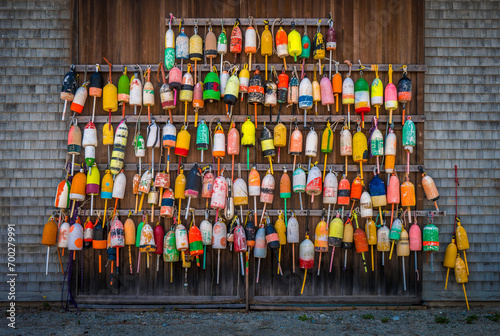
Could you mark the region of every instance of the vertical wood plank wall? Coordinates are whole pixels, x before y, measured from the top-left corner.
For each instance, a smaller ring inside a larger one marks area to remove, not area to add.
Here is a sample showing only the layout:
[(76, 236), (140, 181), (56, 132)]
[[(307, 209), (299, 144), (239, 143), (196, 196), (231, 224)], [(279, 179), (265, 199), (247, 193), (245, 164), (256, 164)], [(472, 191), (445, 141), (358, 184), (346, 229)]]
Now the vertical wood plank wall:
[[(342, 63), (346, 58), (356, 64), (359, 58), (363, 64), (387, 63), (424, 64), (424, 0), (401, 1), (282, 1), (208, 1), (200, 5), (195, 1), (91, 1), (78, 1), (77, 48), (73, 48), (72, 62), (78, 64), (104, 63), (103, 56), (115, 64), (157, 64), (163, 60), (164, 47), (165, 19), (171, 11), (176, 17), (245, 18), (249, 16), (260, 18), (292, 17), (325, 18), (332, 12), (337, 33), (337, 49), (332, 57)], [(205, 301), (230, 302), (244, 300), (244, 279), (238, 269), (238, 255), (228, 250), (221, 252), (221, 283), (216, 286), (214, 275), (216, 254), (208, 247), (207, 269), (203, 270), (193, 266), (188, 272), (189, 286), (184, 290), (184, 272), (179, 262), (174, 266), (175, 280), (170, 285), (168, 268), (160, 261), (160, 272), (156, 272), (156, 256), (149, 271), (143, 255), (139, 274), (128, 273), (128, 249), (124, 248), (120, 258), (121, 273), (117, 284), (109, 287), (109, 271), (97, 273), (97, 252), (89, 250), (83, 252), (85, 269), (82, 290), (78, 289), (80, 296), (109, 295), (110, 302), (128, 296), (146, 296), (165, 297), (165, 302), (169, 302), (169, 297), (184, 297), (192, 301), (199, 297)], [(421, 295), (421, 282), (415, 280), (413, 255), (406, 260), (407, 292), (403, 292), (401, 259), (394, 257), (390, 262), (386, 253), (386, 265), (382, 268), (380, 253), (376, 253), (375, 272), (364, 273), (360, 256), (353, 250), (348, 251), (347, 270), (343, 270), (344, 249), (336, 249), (333, 272), (328, 272), (330, 253), (323, 253), (321, 275), (317, 276), (318, 253), (313, 272), (309, 272), (303, 298), (311, 302), (341, 302), (343, 298), (369, 298), (396, 302), (398, 298), (418, 300)], [(254, 303), (298, 302), (304, 272), (297, 267), (295, 275), (291, 271), (291, 247), (288, 243), (282, 250), (282, 264), (284, 276), (277, 275), (277, 260), (271, 253), (261, 264), (259, 284), (255, 284), (256, 265), (252, 255), (250, 265), (250, 295)], [(408, 73), (413, 82), (413, 98), (407, 109), (407, 115), (423, 114), (424, 73)], [(417, 148), (411, 156), (411, 164), (423, 164), (424, 123), (417, 123)], [(213, 103), (200, 110), (200, 117), (210, 122), (210, 115), (223, 114), (223, 103)], [(136, 171), (126, 171), (129, 195), (118, 206), (124, 209), (134, 208), (135, 199), (131, 191), (132, 176)], [(417, 209), (422, 209), (424, 196), (419, 173), (410, 173), (410, 179), (415, 185), (417, 193)], [(132, 143), (135, 125), (129, 122), (129, 134), (125, 163), (136, 163)], [(403, 164), (407, 161), (401, 143), (401, 124), (397, 122), (395, 130), (398, 140), (396, 164)], [(339, 153), (339, 132), (338, 128), (334, 140), (334, 153), (328, 157), (329, 163), (340, 164), (344, 162)], [(156, 99), (152, 115), (164, 115), (159, 98), (159, 87), (155, 73), (151, 80), (155, 87)], [(249, 106), (245, 100), (236, 104), (234, 114), (253, 116), (253, 106)], [(190, 126), (192, 137), (190, 154), (185, 162), (200, 161), (200, 153), (194, 149), (196, 130)], [(279, 181), (282, 172), (275, 171), (277, 188), (271, 209), (283, 209), (283, 203), (279, 196)], [(256, 148), (250, 148), (250, 162), (265, 163), (258, 143)], [(263, 121), (269, 121), (269, 110), (259, 106), (259, 128), (256, 135), (259, 140)], [(96, 153), (96, 163), (107, 163), (107, 149), (100, 145)], [(304, 208), (317, 209), (324, 208), (321, 202), (310, 203), (310, 197), (303, 194)], [(288, 204), (288, 209), (300, 209), (298, 195), (294, 194)], [(299, 217), (300, 240), (304, 239), (307, 218)], [(310, 235), (314, 239), (314, 229), (320, 218), (311, 217), (308, 224)], [(281, 162), (291, 164), (294, 158), (281, 150)], [(199, 209), (205, 207), (205, 199), (191, 201), (191, 206)], [(82, 115), (91, 115), (93, 99), (89, 99)], [(102, 101), (97, 99), (96, 115), (108, 115), (101, 109)], [(363, 76), (370, 84), (376, 74), (372, 72), (365, 72)], [(220, 20), (213, 20), (215, 35), (220, 34)], [(206, 33), (204, 22), (199, 22), (199, 33), (203, 38)], [(264, 63), (259, 50), (251, 62)], [(317, 27), (308, 26), (308, 34), (312, 41)], [(373, 176), (373, 172), (365, 171), (365, 186)], [(132, 247), (132, 259), (135, 267), (137, 260), (137, 249)], [(319, 137), (326, 124), (315, 123)], [(318, 105), (318, 115), (327, 115), (327, 109)], [(161, 223), (167, 231), (170, 227), (171, 221), (162, 219)], [(240, 53), (236, 63), (244, 63), (248, 59)], [(97, 124), (99, 142), (101, 145), (102, 124)], [(385, 86), (388, 81), (387, 73), (379, 73)], [(174, 114), (184, 114), (183, 106), (179, 104)], [(394, 72), (393, 82), (397, 83), (402, 73)], [(340, 104), (341, 111), (332, 115), (347, 114), (347, 109)], [(281, 114), (291, 114), (292, 110), (283, 106)], [(269, 63), (282, 63), (276, 56), (272, 56)], [(296, 161), (306, 165), (308, 160), (303, 156)], [(233, 55), (229, 52), (224, 59), (233, 62)], [(141, 133), (146, 136), (146, 124), (141, 124)], [(186, 35), (192, 36), (192, 27), (186, 27)], [(98, 198), (96, 208), (103, 208), (103, 202)], [(318, 154), (317, 160), (322, 165), (324, 156)], [(294, 64), (289, 56), (286, 63), (293, 68)], [(114, 73), (113, 82), (118, 83), (119, 74)], [(348, 179), (353, 180), (356, 172), (349, 172)], [(235, 161), (245, 163), (245, 154)], [(400, 181), (404, 181), (404, 172), (398, 172)], [(146, 162), (150, 162), (151, 154), (148, 148)], [(225, 25), (228, 38), (232, 27)], [(366, 135), (371, 125), (366, 123), (364, 131)], [(171, 162), (177, 162), (178, 158), (171, 154)], [(385, 122), (378, 126), (385, 133)], [(355, 133), (355, 123), (351, 123), (351, 132)], [(247, 171), (242, 171), (242, 178), (247, 179)], [(354, 82), (360, 75), (353, 71)], [(134, 111), (127, 105), (127, 115)], [(230, 157), (226, 157), (222, 162), (230, 163)], [(364, 220), (360, 219), (359, 224), (364, 229)], [(294, 250), (298, 259), (298, 243)], [(381, 173), (382, 180), (386, 180), (386, 173)], [(277, 115), (278, 107), (274, 107), (273, 114)], [(371, 158), (368, 163), (374, 165), (375, 159)], [(140, 217), (133, 217), (137, 225)], [(159, 156), (158, 150), (155, 155), (156, 163)], [(176, 176), (172, 171), (172, 184)], [(296, 27), (301, 34), (304, 28)], [(419, 218), (421, 227), (426, 224)], [(228, 123), (223, 125), (227, 133)], [(371, 264), (367, 253), (367, 265)], [(387, 113), (382, 107), (380, 114)], [(326, 27), (321, 31), (326, 36)], [(198, 216), (197, 224), (203, 219)], [(395, 114), (401, 114), (401, 108)], [(350, 157), (349, 164), (354, 165)]]

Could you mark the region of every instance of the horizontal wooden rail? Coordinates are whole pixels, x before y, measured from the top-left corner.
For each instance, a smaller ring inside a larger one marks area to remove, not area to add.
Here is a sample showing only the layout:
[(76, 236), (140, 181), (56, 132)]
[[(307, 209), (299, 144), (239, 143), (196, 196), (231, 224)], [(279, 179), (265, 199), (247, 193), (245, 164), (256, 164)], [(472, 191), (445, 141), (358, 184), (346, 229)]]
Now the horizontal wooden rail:
[[(407, 68), (408, 72), (427, 72), (427, 66), (422, 64), (407, 64)], [(115, 63), (112, 67), (112, 72), (122, 72), (124, 66), (127, 66), (129, 73), (134, 71), (136, 64), (116, 65)], [(84, 73), (86, 69), (90, 73), (95, 71), (95, 64), (91, 64), (87, 65), (76, 65), (76, 71)], [(144, 73), (150, 65), (152, 72), (157, 72), (159, 64), (141, 64), (140, 66)], [(273, 65), (277, 71), (281, 71), (284, 67), (284, 63), (268, 63), (268, 70)], [(297, 71), (300, 71), (301, 64), (288, 63), (287, 67), (287, 71), (292, 71), (296, 67)], [(207, 72), (212, 70), (208, 64), (202, 64), (201, 62), (196, 66), (203, 71)], [(385, 72), (389, 70), (389, 64), (378, 64), (378, 72)], [(262, 71), (265, 67), (265, 63), (252, 63), (252, 67), (248, 70), (255, 70), (258, 66)], [(317, 62), (313, 63), (309, 63), (305, 64), (305, 71), (313, 71), (313, 67), (317, 67)], [(402, 68), (403, 64), (392, 64), (394, 72), (403, 72)], [(362, 64), (366, 68), (362, 71), (374, 71), (373, 66), (377, 64)], [(348, 66), (343, 63), (339, 65), (339, 71), (345, 72), (349, 70)], [(352, 63), (351, 72), (359, 71), (361, 65)], [(105, 64), (100, 64), (101, 72), (109, 72), (109, 66)], [(181, 69), (184, 73), (187, 69), (187, 64), (190, 63), (186, 61)], [(220, 74), (220, 64), (214, 64), (219, 72)], [(180, 68), (180, 62), (176, 65)], [(324, 61), (328, 61), (327, 57)], [(241, 71), (241, 63), (240, 66)]]
[[(345, 165), (341, 164), (328, 164), (327, 168), (331, 167), (334, 172), (343, 172)], [(122, 170), (129, 171), (138, 170), (138, 163), (127, 163)], [(256, 169), (259, 171), (267, 171), (269, 168), (269, 164), (265, 163), (256, 164)], [(373, 172), (377, 165), (369, 164), (364, 164), (363, 167), (364, 172)], [(221, 163), (220, 168), (226, 170), (226, 177), (228, 170), (230, 173), (233, 164), (227, 163)], [(277, 172), (283, 171), (285, 164), (277, 164), (273, 163), (273, 170)], [(348, 164), (348, 171), (358, 171), (360, 166), (356, 164)], [(406, 165), (395, 165), (395, 171), (400, 172), (404, 172), (406, 168)], [(178, 163), (170, 162), (170, 169), (171, 172), (177, 171)], [(419, 172), (418, 167), (424, 165), (410, 165), (410, 172)], [(101, 171), (107, 170), (108, 164), (97, 164), (98, 169)], [(194, 163), (184, 163), (183, 165), (185, 171), (190, 170)], [(141, 164), (141, 171), (143, 172), (150, 168), (150, 164)], [(206, 161), (205, 163), (198, 162), (198, 166), (202, 167), (214, 164)], [(246, 163), (241, 163), (241, 171), (248, 171)], [(290, 173), (293, 168), (292, 164), (287, 164), (287, 168)], [(155, 172), (159, 172), (158, 163), (154, 164)], [(318, 163), (317, 167), (321, 170), (323, 169), (323, 163)], [(161, 170), (166, 169), (166, 163), (161, 163)], [(75, 163), (75, 172), (81, 166)], [(238, 164), (235, 162), (235, 171), (238, 171)], [(307, 163), (303, 164), (303, 168), (306, 168)], [(171, 160), (176, 160), (176, 157), (172, 157)], [(250, 162), (250, 170), (252, 164)], [(298, 167), (299, 163), (296, 164)]]
[[(327, 168), (331, 167), (334, 172), (343, 172), (345, 165), (343, 164), (328, 164)], [(131, 171), (138, 170), (138, 163), (126, 163), (123, 168), (124, 171)], [(255, 164), (258, 171), (267, 171), (269, 168), (269, 164), (265, 163)], [(373, 172), (377, 165), (370, 164), (363, 164), (364, 172)], [(279, 172), (283, 171), (285, 164), (281, 164), (273, 163), (273, 170)], [(226, 172), (231, 170), (233, 164), (227, 163), (221, 163), (219, 168), (227, 170)], [(411, 172), (419, 172), (418, 167), (422, 167), (425, 169), (424, 165), (410, 165), (409, 170)], [(358, 171), (360, 166), (356, 164), (348, 164), (348, 171)], [(158, 163), (155, 163), (154, 167), (156, 172), (166, 169), (166, 163), (162, 163), (159, 169)], [(406, 165), (395, 165), (395, 172), (404, 172), (406, 169)], [(178, 163), (170, 162), (170, 172), (178, 171)], [(204, 166), (214, 165), (214, 163), (206, 161), (208, 162), (197, 162), (200, 167), (206, 167)], [(101, 171), (107, 170), (108, 164), (97, 164), (98, 169)], [(194, 163), (183, 163), (184, 169), (186, 171), (192, 168)], [(250, 163), (250, 169), (247, 169), (246, 163), (241, 163), (241, 171), (247, 171), (251, 170), (252, 163)], [(142, 172), (150, 168), (150, 164), (142, 163), (141, 168)], [(76, 171), (82, 168), (81, 164), (75, 163), (75, 171)], [(288, 171), (291, 172), (292, 168), (292, 164), (286, 164)], [(321, 171), (323, 168), (323, 164), (318, 162), (317, 166)], [(235, 171), (239, 170), (238, 163), (235, 163)], [(300, 165), (298, 161), (297, 166)]]
[[(303, 210), (287, 209), (287, 215), (291, 216), (293, 210), (296, 216), (300, 217), (307, 216), (319, 217), (323, 215), (323, 210), (316, 209), (314, 210)], [(128, 216), (129, 212), (132, 212), (132, 216), (141, 216), (146, 213), (150, 216), (151, 212), (149, 205), (144, 210), (135, 214), (133, 209), (120, 209), (115, 212), (120, 216)], [(434, 217), (441, 216), (446, 216), (446, 211), (440, 211), (412, 210), (412, 215), (415, 214), (420, 217), (426, 217), (431, 213)], [(99, 211), (103, 216), (103, 210), (95, 210), (90, 215), (90, 210), (79, 210), (79, 216), (96, 216)], [(266, 209), (267, 215), (274, 217), (278, 216), (279, 212), (284, 210), (282, 209)], [(203, 209), (194, 209), (194, 216), (204, 216), (207, 210)], [(159, 206), (155, 206), (155, 218), (159, 218), (160, 212)], [(208, 210), (210, 216), (215, 216), (217, 211), (213, 209)], [(345, 217), (346, 216), (350, 215), (350, 211), (346, 205), (344, 212)], [(239, 218), (240, 212), (239, 207), (235, 207), (235, 213)], [(390, 217), (391, 215), (390, 211), (384, 211), (384, 217)], [(243, 209), (243, 215), (245, 216), (252, 209)], [(186, 212), (184, 208), (180, 212), (183, 219)], [(256, 214), (260, 216), (262, 214), (262, 210), (258, 209)], [(339, 210), (337, 205), (331, 209)], [(221, 211), (218, 215), (222, 216)], [(112, 213), (112, 210), (108, 212)]]
[[(183, 26), (196, 26), (200, 29), (204, 28), (206, 23), (208, 28), (208, 22), (211, 21), (213, 28), (220, 27), (222, 22), (223, 22), (227, 34), (230, 34), (232, 27), (236, 22), (236, 18), (172, 18), (172, 29), (177, 33), (179, 24), (183, 19)], [(268, 20), (271, 29), (273, 22), (277, 19), (281, 19), (281, 26), (291, 26), (293, 22), (297, 27), (306, 25), (309, 26), (317, 26), (318, 20), (322, 21), (318, 24), (323, 27), (328, 26), (328, 18), (253, 18), (253, 26), (264, 26), (264, 20)], [(250, 26), (251, 18), (238, 18), (241, 26)], [(168, 27), (170, 19), (169, 16), (165, 19), (165, 26)], [(274, 28), (277, 30), (280, 24), (277, 20)]]
[[(315, 124), (325, 123), (329, 118), (331, 123), (341, 119), (347, 120), (348, 115), (315, 115), (313, 111), (307, 117), (308, 122), (314, 121)], [(280, 121), (284, 123), (288, 123), (296, 119), (299, 127), (303, 125), (304, 116), (300, 110), (297, 115), (280, 114)], [(214, 118), (219, 119), (221, 123), (229, 123), (231, 119), (226, 115), (204, 115), (202, 110), (200, 110), (198, 120), (204, 119), (208, 123)], [(170, 118), (167, 112), (162, 110), (160, 115), (153, 114), (153, 118), (160, 123), (167, 122)], [(259, 124), (269, 121), (268, 107), (265, 107), (266, 110), (258, 114), (258, 118)], [(425, 115), (411, 115), (412, 121), (416, 123), (425, 122)], [(232, 114), (233, 122), (244, 122), (248, 116), (246, 115), (238, 115)], [(108, 116), (101, 115), (94, 118), (94, 123), (108, 123)], [(75, 115), (80, 124), (85, 124), (90, 120), (91, 116)], [(172, 115), (173, 123), (184, 123), (184, 115)], [(126, 115), (127, 123), (136, 123), (139, 117), (138, 115)], [(369, 128), (367, 124), (372, 122), (375, 113), (369, 115), (365, 114), (365, 129)], [(195, 117), (192, 113), (187, 116), (188, 126), (193, 126)], [(381, 113), (380, 112), (379, 118), (380, 123), (388, 122), (389, 116)], [(111, 120), (112, 123), (119, 123), (122, 119), (121, 115), (112, 115)], [(401, 125), (401, 115), (393, 115), (393, 122), (397, 125)], [(352, 113), (350, 117), (351, 123), (355, 123), (362, 116)], [(147, 123), (148, 119), (147, 115), (140, 116), (141, 123)], [(276, 120), (278, 114), (273, 114), (273, 124)], [(254, 116), (252, 110), (250, 117), (253, 122)], [(143, 107), (143, 113), (147, 113), (147, 109)], [(156, 107), (157, 111), (161, 107)], [(340, 126), (336, 130), (340, 130)]]

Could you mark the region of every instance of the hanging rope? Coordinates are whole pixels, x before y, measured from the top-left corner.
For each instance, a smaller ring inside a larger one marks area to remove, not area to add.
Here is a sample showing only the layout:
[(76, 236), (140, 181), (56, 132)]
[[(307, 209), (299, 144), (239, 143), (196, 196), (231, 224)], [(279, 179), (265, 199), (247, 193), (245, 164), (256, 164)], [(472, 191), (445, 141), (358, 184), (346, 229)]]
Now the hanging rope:
[(106, 57), (103, 57), (103, 58), (108, 65), (109, 66), (109, 70), (108, 83), (112, 83), (112, 63), (107, 60)]
[[(79, 309), (72, 293), (71, 288), (71, 282), (73, 266), (73, 255), (74, 251), (70, 251), (69, 259), (66, 271), (64, 275), (62, 286), (61, 295), (61, 304), (64, 310), (67, 311), (69, 310), (69, 304), (72, 304), (77, 310), (79, 313)], [(67, 291), (66, 300), (64, 300), (64, 292), (65, 286), (66, 278), (67, 276)]]

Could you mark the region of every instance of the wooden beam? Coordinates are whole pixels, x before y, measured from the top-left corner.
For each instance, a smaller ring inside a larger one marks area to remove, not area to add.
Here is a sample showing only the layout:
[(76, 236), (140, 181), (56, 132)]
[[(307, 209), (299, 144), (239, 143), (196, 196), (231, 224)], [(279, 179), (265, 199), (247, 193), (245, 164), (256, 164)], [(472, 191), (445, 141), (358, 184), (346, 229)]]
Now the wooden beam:
[[(112, 72), (122, 72), (124, 66), (127, 66), (129, 73), (134, 71), (137, 64), (112, 64)], [(407, 64), (407, 68), (408, 72), (427, 72), (427, 66), (423, 64)], [(81, 65), (76, 65), (76, 72), (84, 72), (86, 68), (88, 72), (93, 72), (95, 69), (95, 64)], [(144, 64), (138, 65), (145, 71), (151, 65), (151, 72), (157, 72), (159, 64)], [(284, 68), (284, 63), (269, 63), (267, 67), (274, 66), (276, 71), (280, 71)], [(389, 68), (389, 64), (378, 64), (378, 72), (387, 72)], [(209, 64), (198, 64), (198, 68), (205, 72), (211, 71)], [(402, 68), (403, 64), (392, 64), (394, 72), (403, 72)], [(248, 70), (255, 70), (257, 66), (261, 69), (265, 68), (265, 63), (252, 63), (252, 68)], [(364, 72), (374, 71), (373, 66), (374, 64), (364, 64)], [(318, 65), (315, 63), (305, 64), (305, 71), (313, 71), (313, 67)], [(339, 71), (345, 72), (349, 70), (348, 65), (341, 63), (343, 64), (339, 64)], [(110, 67), (106, 64), (100, 64), (101, 72), (108, 72)], [(360, 71), (360, 64), (353, 64), (351, 68), (351, 72)], [(289, 64), (287, 67), (287, 71), (293, 71), (293, 64)], [(187, 70), (187, 61), (181, 70), (184, 72)], [(220, 64), (214, 63), (214, 65), (220, 73)], [(326, 62), (329, 58), (325, 58)], [(176, 66), (180, 68), (180, 64)]]
[[(237, 18), (175, 18), (172, 21), (172, 27), (177, 27), (182, 19), (184, 26), (193, 26), (198, 25), (199, 29), (203, 26), (210, 20), (213, 27), (221, 26), (222, 21), (226, 29), (230, 29), (235, 23)], [(317, 26), (319, 20), (321, 19), (320, 26), (324, 27), (328, 26), (328, 18), (281, 18), (281, 26), (291, 26), (293, 21), (297, 27), (306, 25), (311, 26)], [(269, 20), (269, 25), (271, 29), (273, 22), (278, 18), (254, 18), (253, 26), (264, 26), (264, 20)], [(242, 26), (249, 26), (251, 19), (249, 18), (239, 18), (240, 24)], [(165, 21), (165, 26), (169, 26), (169, 17)], [(276, 21), (275, 28), (279, 29), (279, 21)]]
[[(131, 171), (138, 170), (138, 163), (128, 163), (124, 165), (123, 171)], [(332, 167), (333, 171), (339, 172), (343, 171), (345, 165), (339, 164), (332, 165), (328, 164), (327, 167)], [(269, 164), (265, 163), (256, 164), (256, 169), (259, 171), (267, 171), (269, 168)], [(373, 172), (377, 165), (369, 164), (367, 165), (363, 165), (364, 171), (369, 172)], [(278, 172), (283, 171), (285, 164), (273, 164), (273, 170)], [(233, 165), (229, 163), (221, 163), (220, 165), (221, 169), (225, 169), (226, 171), (230, 171)], [(357, 172), (359, 169), (359, 165), (355, 164), (350, 164), (348, 167), (348, 171), (352, 171)], [(406, 170), (406, 165), (395, 165), (395, 171), (402, 172)], [(424, 165), (410, 165), (410, 172), (419, 172), (418, 167)], [(186, 172), (193, 167), (193, 163), (183, 163), (184, 169)], [(172, 172), (177, 170), (179, 164), (170, 162), (170, 169)], [(98, 169), (101, 171), (107, 170), (108, 164), (97, 164)], [(143, 172), (150, 168), (150, 164), (141, 164), (141, 171)], [(156, 162), (155, 167), (155, 171), (163, 170), (161, 168), (166, 168), (166, 164), (162, 163), (161, 167), (159, 167)], [(252, 168), (247, 169), (246, 164), (241, 164), (241, 171), (248, 171)], [(198, 163), (200, 167), (212, 165), (212, 163), (206, 162), (204, 163)], [(323, 168), (323, 164), (319, 164), (316, 166), (322, 170)], [(75, 170), (81, 168), (80, 165), (75, 164)], [(235, 165), (235, 171), (238, 170), (236, 163)], [(291, 169), (291, 165), (287, 165), (287, 168)]]
[[(307, 118), (308, 121), (314, 120), (315, 124), (325, 123), (329, 118), (332, 123), (340, 119), (347, 120), (347, 115), (308, 115)], [(303, 114), (297, 115), (280, 115), (280, 121), (284, 123), (288, 123), (296, 119), (298, 124), (302, 126), (304, 118)], [(229, 123), (231, 119), (226, 115), (210, 115), (204, 116), (201, 112), (198, 118), (199, 120), (207, 118), (219, 118), (222, 123)], [(157, 122), (166, 122), (170, 119), (169, 115), (152, 115)], [(425, 115), (411, 115), (413, 123), (418, 123), (425, 122)], [(102, 116), (95, 116), (94, 123), (108, 123), (108, 116), (100, 115)], [(234, 122), (243, 122), (247, 119), (247, 115), (233, 115), (232, 117)], [(184, 115), (172, 115), (173, 123), (184, 123)], [(90, 116), (78, 115), (74, 117), (81, 123), (86, 123), (90, 120)], [(393, 115), (393, 121), (396, 127), (401, 126), (401, 115)], [(128, 123), (134, 123), (138, 121), (139, 116), (134, 115), (130, 115), (126, 117)], [(112, 123), (119, 123), (122, 119), (121, 115), (112, 115), (111, 120)], [(189, 129), (189, 124), (193, 127), (195, 116), (190, 113), (187, 117)], [(380, 114), (379, 122), (381, 123), (388, 122), (389, 116), (387, 115)], [(367, 124), (372, 122), (374, 115), (365, 115), (365, 124)], [(360, 116), (352, 113), (350, 118), (351, 123), (355, 123), (357, 119), (360, 119)], [(262, 114), (259, 116), (263, 119), (260, 122), (268, 121), (270, 116)], [(147, 123), (148, 119), (147, 115), (140, 117), (141, 123)], [(366, 125), (364, 129), (368, 129)]]
[[(148, 296), (147, 301), (148, 305), (157, 304), (184, 304), (182, 305), (201, 304), (207, 305), (210, 304), (238, 304), (238, 308), (244, 308), (244, 304), (241, 303), (241, 299), (235, 296), (157, 296)], [(96, 304), (96, 302), (104, 302), (108, 304), (118, 303), (123, 304), (136, 304), (143, 305), (145, 302), (144, 296), (137, 296), (121, 295), (117, 296), (103, 295), (78, 295), (78, 303), (83, 303)]]
[[(310, 216), (317, 217), (321, 217), (323, 210), (299, 210), (289, 209), (286, 213), (290, 216), (293, 210), (297, 217), (304, 217), (308, 215), (308, 211)], [(417, 217), (426, 217), (431, 214), (436, 217), (446, 216), (446, 211), (440, 211), (412, 210), (412, 214), (416, 213)], [(117, 209), (116, 212), (118, 216), (128, 216), (130, 210), (132, 212), (132, 216), (142, 216), (143, 213), (151, 214), (151, 210), (145, 209), (139, 213), (135, 214), (133, 209)], [(100, 211), (102, 215), (102, 210), (98, 209), (91, 214), (89, 209), (84, 211), (80, 209), (78, 214), (81, 216), (96, 216), (98, 211)], [(269, 216), (274, 217), (278, 216), (280, 211), (284, 211), (281, 209), (266, 209), (266, 212)], [(195, 216), (204, 216), (207, 210), (205, 209), (195, 209), (194, 212)], [(211, 209), (208, 210), (210, 216), (215, 216), (217, 210)], [(390, 211), (385, 211), (384, 216), (389, 218), (391, 216)], [(243, 212), (244, 216), (248, 212), (254, 209), (244, 209)], [(155, 217), (160, 216), (160, 210), (155, 210)], [(344, 214), (348, 216), (350, 215), (350, 210), (345, 210)], [(181, 215), (185, 215), (185, 208), (180, 210)], [(257, 214), (260, 216), (262, 214), (262, 210), (257, 210)], [(50, 212), (51, 215), (54, 212)]]
[(355, 296), (255, 296), (251, 302), (251, 309), (257, 304), (263, 305), (268, 304), (271, 306), (278, 304), (290, 303), (301, 304), (309, 304), (313, 301), (316, 306), (323, 304), (327, 306), (331, 306), (343, 304), (349, 304), (351, 303), (361, 305), (362, 303), (369, 304), (381, 304), (385, 303), (410, 305), (411, 304), (421, 304), (421, 298), (414, 296), (361, 296), (357, 295)]

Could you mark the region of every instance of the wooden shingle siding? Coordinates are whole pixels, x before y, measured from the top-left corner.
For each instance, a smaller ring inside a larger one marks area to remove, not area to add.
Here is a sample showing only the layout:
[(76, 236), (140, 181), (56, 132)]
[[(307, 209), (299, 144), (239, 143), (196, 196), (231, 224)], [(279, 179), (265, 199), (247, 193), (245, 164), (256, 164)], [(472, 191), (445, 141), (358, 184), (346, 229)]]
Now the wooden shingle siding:
[[(66, 153), (67, 124), (60, 121), (62, 105), (59, 97), (61, 78), (69, 68), (70, 42), (70, 1), (1, 1), (0, 6), (0, 209), (0, 235), (1, 251), (6, 251), (7, 237), (5, 226), (10, 223), (16, 225), (16, 270), (18, 275), (16, 286), (16, 300), (44, 301), (44, 295), (50, 300), (59, 300), (62, 278), (55, 248), (51, 248), (49, 274), (45, 277), (45, 264), (46, 248), (41, 245), (41, 236), (48, 214), (53, 208), (54, 187), (62, 177)], [(0, 263), (7, 264), (6, 253), (0, 253)], [(0, 292), (6, 292), (6, 282), (1, 282)], [(0, 300), (7, 300), (5, 295)]]
[[(467, 289), (469, 300), (500, 300), (500, 225), (500, 181), (500, 111), (498, 106), (500, 87), (498, 80), (500, 69), (498, 62), (500, 42), (500, 13), (497, 1), (425, 1), (425, 63), (429, 67), (425, 77), (424, 95), (426, 120), (425, 125), (425, 162), (428, 174), (433, 176), (442, 196), (438, 203), (441, 210), (446, 210), (449, 216), (434, 220), (440, 231), (440, 252), (434, 256), (434, 274), (430, 270), (430, 265), (424, 263), (423, 299), (428, 301), (451, 300), (463, 300), (463, 292), (451, 274), (448, 290), (443, 290), (446, 272), (442, 265), (445, 250), (450, 241), (454, 228), (455, 198), (454, 165), (458, 166), (459, 187), (458, 192), (458, 213), (467, 232), (471, 246), (467, 252), (470, 274)], [(425, 208), (432, 209), (432, 203), (425, 201)]]

